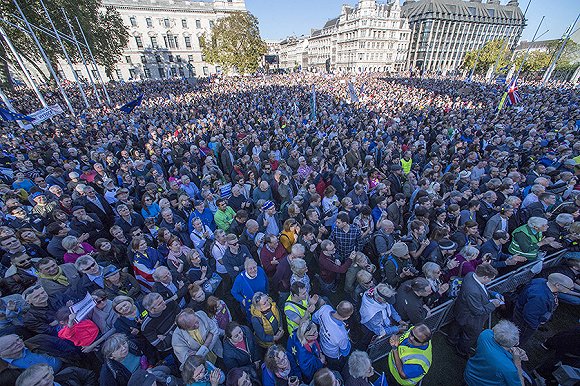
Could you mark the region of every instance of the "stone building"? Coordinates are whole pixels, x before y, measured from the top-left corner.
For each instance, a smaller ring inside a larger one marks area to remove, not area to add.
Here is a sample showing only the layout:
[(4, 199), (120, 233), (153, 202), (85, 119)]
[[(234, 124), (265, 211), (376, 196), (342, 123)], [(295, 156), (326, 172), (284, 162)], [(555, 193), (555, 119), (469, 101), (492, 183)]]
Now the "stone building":
[(484, 3), (480, 0), (406, 0), (402, 8), (402, 13), (408, 20), (412, 32), (407, 60), (407, 66), (413, 69), (444, 73), (458, 69), (462, 64), (466, 52), (481, 48), (486, 42), (496, 39), (506, 40), (511, 50), (516, 47), (526, 23), (523, 13), (517, 0), (510, 0), (505, 4), (501, 4), (499, 0), (488, 0)]

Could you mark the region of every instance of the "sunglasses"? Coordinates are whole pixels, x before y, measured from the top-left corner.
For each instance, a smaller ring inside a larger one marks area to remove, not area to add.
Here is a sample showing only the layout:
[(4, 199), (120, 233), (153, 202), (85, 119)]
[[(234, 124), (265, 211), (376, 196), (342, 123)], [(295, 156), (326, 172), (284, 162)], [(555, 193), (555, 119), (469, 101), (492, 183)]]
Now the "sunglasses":
[(86, 271), (90, 270), (96, 266), (96, 262), (94, 262), (88, 266), (82, 269), (85, 271)]

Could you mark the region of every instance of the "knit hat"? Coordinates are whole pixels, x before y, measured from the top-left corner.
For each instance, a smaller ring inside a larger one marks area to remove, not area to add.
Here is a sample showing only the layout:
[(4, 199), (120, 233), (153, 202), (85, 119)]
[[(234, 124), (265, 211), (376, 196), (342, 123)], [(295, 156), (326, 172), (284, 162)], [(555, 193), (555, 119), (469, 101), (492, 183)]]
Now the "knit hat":
[(405, 256), (409, 253), (408, 246), (403, 242), (396, 242), (393, 246), (391, 250), (391, 254), (396, 257), (401, 257)]
[(262, 206), (262, 210), (265, 211), (275, 206), (274, 202), (270, 201), (266, 201)]
[(38, 197), (40, 196), (44, 196), (45, 194), (45, 193), (41, 191), (37, 191), (30, 195), (30, 198), (33, 200)]

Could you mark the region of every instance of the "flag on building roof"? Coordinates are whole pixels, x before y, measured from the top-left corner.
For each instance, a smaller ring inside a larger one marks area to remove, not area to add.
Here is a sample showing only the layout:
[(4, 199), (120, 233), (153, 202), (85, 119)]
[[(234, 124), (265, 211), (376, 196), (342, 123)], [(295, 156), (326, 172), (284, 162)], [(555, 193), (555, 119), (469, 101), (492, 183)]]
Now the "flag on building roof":
[(18, 113), (14, 111), (15, 112), (6, 109), (0, 108), (0, 116), (3, 120), (8, 121), (13, 121), (20, 120), (31, 121), (34, 119), (30, 117), (29, 116)]

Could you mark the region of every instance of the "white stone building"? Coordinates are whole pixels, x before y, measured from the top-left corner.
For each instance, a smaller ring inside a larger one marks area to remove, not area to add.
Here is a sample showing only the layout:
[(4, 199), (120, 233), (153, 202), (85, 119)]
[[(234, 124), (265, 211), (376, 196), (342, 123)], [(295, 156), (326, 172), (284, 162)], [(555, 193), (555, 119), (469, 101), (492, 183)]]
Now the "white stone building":
[[(202, 1), (176, 0), (103, 0), (103, 7), (114, 7), (120, 14), (124, 23), (128, 28), (129, 36), (128, 45), (116, 67), (113, 79), (117, 80), (144, 79), (155, 79), (185, 76), (204, 76), (221, 72), (220, 68), (205, 62), (201, 50), (199, 39), (205, 32), (209, 32), (216, 21), (235, 11), (246, 11), (245, 0), (224, 0)], [(77, 64), (79, 74), (86, 78), (84, 68)], [(68, 73), (66, 63), (61, 63), (61, 68)], [(101, 73), (104, 77), (105, 72), (101, 67)], [(73, 78), (67, 75), (68, 80)]]
[[(398, 0), (387, 3), (379, 2), (375, 0), (359, 0), (355, 6), (343, 5), (339, 16), (330, 20), (320, 29), (313, 29), (310, 36), (306, 39), (298, 38), (289, 38), (281, 42), (281, 68), (294, 68), (296, 63), (304, 68), (314, 69), (318, 71), (326, 71), (327, 62), (331, 70), (339, 72), (394, 71), (404, 70), (410, 35), (410, 31), (407, 21), (401, 15), (401, 7)], [(304, 50), (308, 58), (304, 59)]]

